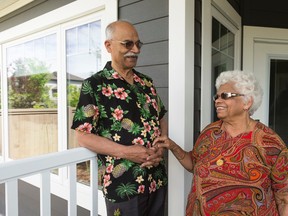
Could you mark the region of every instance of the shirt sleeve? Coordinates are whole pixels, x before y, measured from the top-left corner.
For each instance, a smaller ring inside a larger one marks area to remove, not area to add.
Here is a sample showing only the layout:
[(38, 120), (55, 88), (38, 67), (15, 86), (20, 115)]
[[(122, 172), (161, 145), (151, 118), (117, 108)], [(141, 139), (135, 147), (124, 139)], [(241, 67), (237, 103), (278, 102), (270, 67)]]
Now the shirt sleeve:
[(158, 97), (158, 101), (160, 110), (159, 115), (159, 119), (162, 119), (167, 111), (159, 95), (156, 97)]
[(83, 81), (80, 93), (79, 101), (75, 111), (71, 128), (82, 132), (91, 133), (95, 133), (95, 128), (96, 128), (99, 116), (99, 107), (97, 106), (96, 99), (92, 86), (91, 81), (92, 80), (88, 79)]

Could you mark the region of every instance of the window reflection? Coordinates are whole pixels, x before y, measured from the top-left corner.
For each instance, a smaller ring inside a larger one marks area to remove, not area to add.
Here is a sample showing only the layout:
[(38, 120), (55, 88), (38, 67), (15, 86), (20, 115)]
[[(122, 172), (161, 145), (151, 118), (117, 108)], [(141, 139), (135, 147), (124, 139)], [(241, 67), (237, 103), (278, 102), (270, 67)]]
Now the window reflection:
[(69, 75), (73, 75), (79, 77), (83, 79), (90, 76), (102, 68), (101, 63), (101, 25), (100, 20), (92, 23), (87, 24), (73, 28), (66, 31), (66, 52), (67, 72)]
[[(74, 117), (75, 108), (78, 102), (80, 91), (80, 89), (83, 79), (90, 77), (93, 74), (102, 69), (101, 60), (101, 22), (99, 21), (90, 23), (66, 30), (66, 56), (67, 72), (68, 94), (68, 125), (71, 126), (73, 115)], [(77, 164), (77, 181), (87, 185), (91, 184), (90, 183), (90, 165), (89, 161), (85, 162)], [(74, 130), (69, 130), (68, 145), (69, 148), (73, 148), (78, 147), (74, 134)]]
[(7, 56), (8, 96), (9, 146), (9, 157), (13, 159), (19, 159), (57, 151), (58, 150), (57, 139), (57, 100), (51, 97), (52, 88), (57, 86), (57, 82), (53, 81), (53, 78), (57, 77), (56, 68), (56, 34), (46, 36), (32, 40), (7, 48)]

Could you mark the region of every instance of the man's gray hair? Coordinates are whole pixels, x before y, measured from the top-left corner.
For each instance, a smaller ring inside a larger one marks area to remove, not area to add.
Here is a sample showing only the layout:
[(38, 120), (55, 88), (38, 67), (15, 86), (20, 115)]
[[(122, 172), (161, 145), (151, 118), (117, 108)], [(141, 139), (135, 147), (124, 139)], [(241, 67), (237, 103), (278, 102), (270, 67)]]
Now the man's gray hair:
[(132, 25), (132, 23), (126, 20), (119, 20), (115, 21), (109, 24), (108, 25), (105, 30), (106, 38), (106, 40), (110, 40), (113, 39), (114, 33), (116, 29), (116, 24), (122, 22), (127, 23), (131, 25)]

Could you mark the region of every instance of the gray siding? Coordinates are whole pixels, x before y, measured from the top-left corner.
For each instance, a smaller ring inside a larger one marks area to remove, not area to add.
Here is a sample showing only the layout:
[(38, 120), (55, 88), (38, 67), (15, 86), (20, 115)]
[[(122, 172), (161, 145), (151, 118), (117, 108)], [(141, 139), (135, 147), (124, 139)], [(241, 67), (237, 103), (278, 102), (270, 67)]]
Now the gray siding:
[[(169, 27), (168, 18), (168, 7), (169, 3), (168, 0), (119, 0), (119, 19), (125, 19), (133, 23), (139, 32), (139, 36), (144, 43), (140, 57), (138, 61), (138, 65), (136, 69), (143, 73), (152, 77), (159, 93), (169, 113), (168, 100), (168, 63), (168, 25)], [(196, 15), (195, 22), (195, 65), (194, 69), (195, 77), (194, 82), (195, 86), (194, 101), (194, 140), (198, 137), (200, 130), (200, 115), (201, 109), (200, 105), (201, 101), (201, 89), (200, 85), (201, 81), (201, 0), (196, 0), (195, 5), (195, 11)]]
[[(140, 39), (144, 42), (138, 62), (136, 70), (149, 76), (153, 79), (158, 93), (169, 113), (168, 100), (168, 4), (168, 0), (119, 0), (119, 19), (124, 19), (129, 21), (134, 24), (139, 34)], [(166, 216), (168, 213), (168, 200), (166, 199)]]
[(157, 91), (162, 99), (164, 104), (168, 110), (168, 40), (168, 0), (119, 0), (119, 19), (124, 19), (129, 21), (134, 24), (139, 34), (140, 39), (144, 42), (136, 69), (137, 70), (149, 76), (153, 79), (157, 89)]

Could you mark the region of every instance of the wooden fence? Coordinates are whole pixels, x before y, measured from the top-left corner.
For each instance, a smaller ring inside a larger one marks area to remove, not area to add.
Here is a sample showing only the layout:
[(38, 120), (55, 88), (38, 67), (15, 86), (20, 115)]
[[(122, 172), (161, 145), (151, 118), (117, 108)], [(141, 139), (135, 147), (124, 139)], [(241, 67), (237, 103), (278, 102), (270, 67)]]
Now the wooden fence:
[[(8, 117), (9, 133), (8, 137), (9, 147), (9, 157), (13, 159), (18, 159), (30, 157), (58, 151), (58, 116), (57, 109), (10, 109), (9, 112)], [(77, 143), (74, 137), (74, 130), (71, 130), (70, 128), (75, 110), (75, 108), (69, 108), (68, 113), (68, 120), (67, 124), (68, 130), (68, 149), (78, 147)], [(0, 145), (0, 151), (2, 151), (2, 145)], [(3, 135), (0, 134), (0, 141)]]

